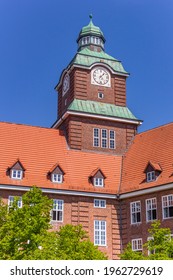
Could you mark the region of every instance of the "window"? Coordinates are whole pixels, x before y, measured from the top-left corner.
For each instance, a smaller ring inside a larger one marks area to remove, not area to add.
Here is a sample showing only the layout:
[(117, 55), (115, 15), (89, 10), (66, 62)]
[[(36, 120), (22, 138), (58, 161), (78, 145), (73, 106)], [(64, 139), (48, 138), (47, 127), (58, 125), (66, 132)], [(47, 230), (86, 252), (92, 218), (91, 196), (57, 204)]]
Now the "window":
[(62, 183), (63, 179), (63, 178), (62, 174), (57, 174), (53, 173), (51, 176), (51, 178), (52, 182), (57, 183)]
[(155, 175), (155, 171), (150, 171), (152, 172), (148, 172), (146, 173), (147, 177), (147, 182), (150, 182), (155, 180), (156, 179)]
[(104, 185), (104, 179), (102, 178), (94, 178), (94, 186), (103, 187)]
[(93, 146), (95, 147), (99, 147), (100, 146), (99, 142), (100, 134), (100, 129), (96, 128), (94, 128), (94, 133)]
[(103, 246), (107, 245), (106, 244), (106, 221), (96, 220), (94, 222), (94, 245)]
[(156, 202), (157, 204), (156, 198), (151, 198), (153, 199), (147, 199), (146, 202), (146, 220), (148, 221), (152, 221), (157, 219), (156, 208)]
[(102, 139), (101, 140), (101, 144), (102, 148), (107, 148), (107, 130), (106, 129), (102, 129), (101, 132)]
[(60, 221), (60, 223), (63, 219), (63, 200), (53, 199), (53, 203), (52, 216), (52, 221)]
[(94, 207), (99, 208), (106, 208), (106, 200), (94, 199)]
[(115, 149), (115, 131), (111, 130), (109, 132), (109, 148), (111, 149)]
[(173, 195), (166, 195), (168, 196), (163, 196), (162, 199), (163, 215), (163, 219), (167, 219), (168, 218), (173, 217)]
[[(8, 199), (8, 207), (11, 208), (12, 207), (14, 202), (15, 196), (9, 196)], [(22, 197), (16, 197), (17, 199), (17, 206), (18, 208), (22, 208)]]
[(18, 170), (12, 169), (11, 172), (11, 178), (14, 179), (22, 179), (23, 173), (23, 171), (22, 170)]
[(140, 201), (135, 202), (131, 203), (131, 224), (133, 224), (140, 223), (141, 221), (141, 205)]
[(139, 239), (132, 239), (132, 250), (135, 251), (142, 251), (142, 239), (141, 238)]
[(99, 92), (98, 94), (98, 98), (101, 99), (105, 98), (104, 97), (104, 93)]
[(102, 129), (98, 128), (94, 128), (93, 131), (93, 146), (96, 147), (107, 148), (114, 149), (116, 148), (115, 139), (115, 131), (113, 130)]

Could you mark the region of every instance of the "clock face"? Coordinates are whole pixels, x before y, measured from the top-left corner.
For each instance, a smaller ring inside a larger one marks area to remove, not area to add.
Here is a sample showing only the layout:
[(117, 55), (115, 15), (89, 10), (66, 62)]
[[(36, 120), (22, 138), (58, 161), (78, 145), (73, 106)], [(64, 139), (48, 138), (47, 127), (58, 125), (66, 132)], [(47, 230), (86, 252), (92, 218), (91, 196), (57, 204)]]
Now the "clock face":
[(68, 73), (67, 73), (64, 78), (63, 81), (63, 85), (62, 92), (64, 96), (69, 89), (70, 85), (70, 77)]
[(110, 76), (109, 72), (104, 68), (102, 67), (98, 67), (96, 68), (92, 71), (91, 78), (91, 83), (93, 84), (97, 84), (97, 85), (110, 87)]

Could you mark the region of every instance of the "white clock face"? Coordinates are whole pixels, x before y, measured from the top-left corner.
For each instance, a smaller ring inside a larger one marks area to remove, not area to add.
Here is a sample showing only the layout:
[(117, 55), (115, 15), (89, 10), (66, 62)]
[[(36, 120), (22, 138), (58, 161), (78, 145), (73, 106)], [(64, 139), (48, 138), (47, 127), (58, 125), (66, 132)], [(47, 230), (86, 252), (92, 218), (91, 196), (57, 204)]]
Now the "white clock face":
[(63, 81), (63, 85), (62, 92), (64, 96), (69, 89), (70, 85), (70, 78), (69, 74), (66, 74)]
[(97, 85), (110, 87), (110, 76), (109, 72), (104, 68), (102, 67), (98, 67), (94, 69), (93, 68), (91, 75), (91, 83), (93, 84), (97, 84)]

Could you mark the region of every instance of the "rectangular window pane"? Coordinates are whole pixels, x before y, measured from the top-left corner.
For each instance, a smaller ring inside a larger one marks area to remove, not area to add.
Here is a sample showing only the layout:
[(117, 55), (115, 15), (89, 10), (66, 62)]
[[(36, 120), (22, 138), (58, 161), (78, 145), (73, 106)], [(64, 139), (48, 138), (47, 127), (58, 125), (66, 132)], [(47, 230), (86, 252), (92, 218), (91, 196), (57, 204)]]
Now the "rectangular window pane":
[(63, 200), (60, 200), (54, 199), (53, 202), (52, 218), (53, 221), (62, 221), (63, 219)]
[(93, 146), (95, 147), (99, 147), (100, 145), (99, 144), (100, 130), (101, 129), (95, 128), (94, 127), (93, 136)]
[(101, 142), (102, 144), (102, 148), (107, 148), (107, 130), (106, 129), (102, 129), (102, 138)]
[(94, 244), (100, 246), (105, 246), (106, 244), (106, 221), (102, 221), (96, 220), (94, 222)]
[(111, 130), (109, 132), (109, 148), (111, 149), (115, 149), (115, 131)]
[(141, 203), (139, 202), (134, 202), (132, 203), (131, 204), (131, 223), (133, 224), (141, 222)]
[(157, 201), (156, 203), (156, 198), (151, 198), (153, 199), (147, 199), (146, 202), (146, 215), (147, 221), (151, 221), (156, 219), (156, 205)]
[(169, 218), (173, 217), (173, 195), (170, 195), (162, 197), (162, 201), (163, 213), (163, 218), (166, 219), (164, 218)]
[(106, 200), (95, 199), (94, 202), (94, 207), (103, 208), (107, 207), (106, 206)]

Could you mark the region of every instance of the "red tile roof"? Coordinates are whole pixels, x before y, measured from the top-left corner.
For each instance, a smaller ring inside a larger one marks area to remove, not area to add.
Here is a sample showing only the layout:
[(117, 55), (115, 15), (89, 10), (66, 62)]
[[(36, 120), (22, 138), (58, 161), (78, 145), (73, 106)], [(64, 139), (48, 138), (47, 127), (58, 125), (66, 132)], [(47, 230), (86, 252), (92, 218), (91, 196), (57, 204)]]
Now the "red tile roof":
[[(134, 140), (123, 159), (123, 167), (122, 180), (120, 192), (124, 193), (132, 191), (144, 189), (161, 185), (171, 183), (173, 182), (173, 123), (171, 123), (142, 133), (135, 136)], [(144, 171), (146, 167), (149, 162), (153, 163), (157, 163), (155, 167), (161, 167), (161, 172), (159, 176), (155, 181), (146, 183), (146, 175)]]
[[(118, 192), (120, 181), (121, 166), (122, 162), (122, 157), (108, 154), (70, 150), (67, 145), (64, 135), (61, 131), (50, 128), (45, 128), (23, 125), (2, 122), (0, 125), (0, 184), (8, 185), (29, 186), (36, 185), (43, 188), (62, 189), (82, 191), (97, 192), (110, 193), (114, 194)], [(52, 183), (47, 176), (47, 174), (57, 162), (65, 173), (63, 184)], [(13, 165), (19, 159), (21, 163), (25, 168), (25, 174), (22, 180), (11, 179), (6, 170)], [(91, 183), (89, 179), (90, 174), (99, 167), (106, 176), (104, 188), (98, 187), (94, 187)]]

